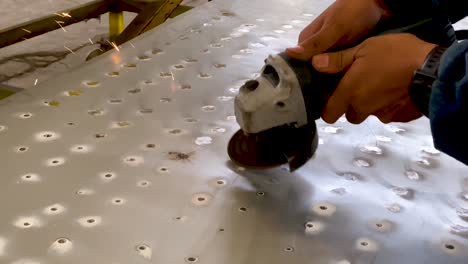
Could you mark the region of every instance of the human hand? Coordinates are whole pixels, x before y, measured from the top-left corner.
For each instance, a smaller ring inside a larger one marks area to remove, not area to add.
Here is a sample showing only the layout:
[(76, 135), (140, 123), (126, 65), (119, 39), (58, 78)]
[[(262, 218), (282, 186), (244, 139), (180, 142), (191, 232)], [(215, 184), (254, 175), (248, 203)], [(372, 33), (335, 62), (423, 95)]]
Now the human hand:
[(320, 54), (313, 57), (312, 62), (314, 68), (321, 72), (328, 73), (345, 72), (336, 89), (329, 99), (321, 117), (328, 123), (333, 123), (344, 114), (351, 123), (357, 124), (362, 122), (370, 115), (376, 115), (383, 123), (394, 122), (408, 122), (421, 116), (420, 112), (413, 104), (409, 97), (408, 89), (412, 81), (414, 73), (424, 62), (426, 57), (436, 45), (425, 42), (410, 34), (390, 34), (370, 38), (355, 47), (337, 52)]
[(364, 37), (373, 30), (381, 19), (390, 15), (388, 9), (385, 5), (383, 0), (337, 0), (329, 7), (317, 18), (305, 28), (300, 34), (297, 47), (287, 49), (289, 56), (298, 59), (307, 60), (311, 59), (314, 55), (324, 52), (332, 48), (352, 44)]

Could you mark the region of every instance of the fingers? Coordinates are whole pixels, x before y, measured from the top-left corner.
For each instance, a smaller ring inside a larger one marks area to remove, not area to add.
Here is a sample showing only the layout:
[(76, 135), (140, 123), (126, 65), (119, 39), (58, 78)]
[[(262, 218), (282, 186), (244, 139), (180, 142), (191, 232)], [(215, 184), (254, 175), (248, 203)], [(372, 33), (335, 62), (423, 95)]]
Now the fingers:
[(337, 31), (335, 27), (322, 26), (315, 34), (311, 34), (310, 36), (299, 43), (297, 47), (287, 49), (289, 55), (296, 59), (307, 60), (311, 59), (315, 55), (323, 52), (331, 48), (338, 41), (341, 36)]
[(299, 36), (298, 43), (301, 43), (311, 36), (317, 34), (315, 33), (319, 32), (323, 25), (324, 19), (322, 14), (306, 27), (302, 30)]
[[(328, 101), (322, 113), (322, 117), (325, 122), (330, 123), (335, 123), (341, 116), (347, 112), (354, 94), (357, 89), (361, 86), (359, 79), (360, 79), (359, 68), (355, 68), (353, 65), (344, 76), (339, 83), (335, 91), (331, 96)], [(358, 115), (351, 112), (347, 115), (352, 115), (351, 119), (356, 123), (364, 117)]]
[(312, 60), (312, 63), (315, 69), (321, 72), (328, 73), (338, 73), (344, 71), (349, 68), (354, 61), (355, 57), (358, 47), (347, 49), (337, 52), (329, 53), (325, 53), (314, 56)]
[(367, 119), (369, 115), (356, 112), (352, 106), (350, 106), (346, 112), (346, 118), (350, 123), (355, 124), (359, 124), (366, 120)]

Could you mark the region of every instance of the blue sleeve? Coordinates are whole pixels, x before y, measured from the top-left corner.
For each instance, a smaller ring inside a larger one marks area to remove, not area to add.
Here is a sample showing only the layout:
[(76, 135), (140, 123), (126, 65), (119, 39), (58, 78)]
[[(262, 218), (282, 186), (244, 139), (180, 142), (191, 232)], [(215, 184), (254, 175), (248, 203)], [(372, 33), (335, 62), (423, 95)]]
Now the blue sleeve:
[(436, 148), (443, 152), (468, 165), (468, 41), (461, 41), (463, 42), (453, 44), (443, 55), (439, 68), (438, 79), (433, 83), (430, 104), (429, 115), (434, 143)]
[(384, 2), (388, 7), (393, 15), (397, 17), (406, 17), (410, 18), (419, 17), (431, 17), (435, 15), (441, 15), (447, 17), (451, 23), (455, 23), (463, 18), (468, 15), (468, 0), (410, 0), (412, 1), (404, 0), (384, 0)]

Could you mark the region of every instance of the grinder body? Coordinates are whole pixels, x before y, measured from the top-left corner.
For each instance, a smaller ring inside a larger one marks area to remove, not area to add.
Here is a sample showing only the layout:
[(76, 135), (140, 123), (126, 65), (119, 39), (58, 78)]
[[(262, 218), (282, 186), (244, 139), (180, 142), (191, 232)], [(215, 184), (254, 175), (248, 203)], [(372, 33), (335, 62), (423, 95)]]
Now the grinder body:
[(266, 59), (260, 75), (256, 79), (247, 81), (240, 89), (234, 103), (236, 119), (241, 128), (232, 138), (228, 147), (228, 153), (233, 161), (243, 166), (253, 168), (269, 168), (288, 163), (291, 171), (300, 167), (312, 157), (318, 145), (318, 138), (315, 120), (319, 118), (326, 103), (341, 78), (341, 75), (320, 73), (313, 68), (310, 62), (303, 61), (291, 58), (285, 52), (275, 55), (271, 55)]

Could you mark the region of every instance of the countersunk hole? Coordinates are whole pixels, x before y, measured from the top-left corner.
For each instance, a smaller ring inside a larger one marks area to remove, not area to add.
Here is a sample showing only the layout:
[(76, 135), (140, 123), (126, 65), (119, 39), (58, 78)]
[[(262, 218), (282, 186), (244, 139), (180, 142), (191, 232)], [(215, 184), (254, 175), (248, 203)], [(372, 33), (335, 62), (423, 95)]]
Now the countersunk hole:
[(281, 108), (285, 107), (285, 103), (281, 101), (280, 101), (276, 103), (277, 106)]
[(159, 168), (160, 173), (161, 172), (165, 172), (164, 173), (169, 171), (169, 169), (165, 167), (163, 167)]
[(182, 130), (180, 129), (173, 129), (169, 130), (169, 133), (172, 134), (178, 134), (182, 133)]
[(218, 229), (220, 232), (224, 232), (226, 230), (224, 228), (220, 228)]
[(368, 242), (363, 241), (364, 242), (359, 243), (363, 246), (368, 246)]
[(322, 210), (326, 210), (329, 209), (325, 206), (320, 206), (319, 208)]
[(32, 225), (28, 222), (25, 222), (24, 221), (23, 226), (29, 226)]
[(59, 161), (57, 160), (53, 160), (52, 163), (55, 164), (59, 163)]
[(139, 246), (138, 249), (141, 250), (146, 250), (146, 246)]
[(247, 208), (246, 207), (243, 207), (239, 208), (239, 211), (244, 212), (248, 211), (247, 210)]
[(141, 187), (145, 187), (149, 185), (149, 182), (147, 181), (142, 181), (137, 184)]
[(139, 88), (134, 88), (136, 89), (131, 89), (127, 91), (132, 94), (140, 93), (141, 91), (141, 89)]
[(27, 179), (29, 179), (33, 176), (29, 175), (26, 175), (25, 178)]
[(146, 147), (149, 148), (154, 148), (157, 146), (154, 144), (146, 144)]
[(18, 151), (23, 152), (27, 150), (27, 147), (20, 147), (19, 146)]
[(139, 58), (137, 59), (144, 61), (150, 60), (150, 57), (146, 55), (140, 55), (136, 57)]
[(89, 86), (94, 87), (99, 85), (99, 82), (97, 81), (87, 81), (86, 80), (85, 85)]
[(219, 185), (224, 185), (225, 183), (226, 182), (222, 180), (218, 180), (216, 183)]
[(261, 191), (260, 191), (256, 193), (256, 195), (261, 197), (265, 196), (265, 192)]
[(197, 200), (201, 202), (207, 200), (203, 197), (198, 197)]
[(57, 211), (58, 209), (54, 207), (50, 208), (50, 211)]
[(306, 226), (308, 228), (312, 228), (315, 226), (311, 223), (307, 223)]
[(106, 137), (106, 134), (98, 133), (99, 134), (95, 134), (95, 138), (102, 138)]
[(379, 223), (378, 223), (375, 225), (379, 228), (383, 227), (383, 224)]
[(94, 223), (95, 223), (95, 219), (89, 219), (88, 218), (87, 223), (91, 223), (89, 224)]
[(60, 239), (56, 241), (60, 244), (63, 244), (67, 242), (65, 239)]
[(153, 50), (152, 48), (152, 54), (156, 54), (154, 55), (159, 54), (163, 52), (162, 50), (158, 48), (154, 48)]
[(68, 122), (67, 125), (72, 126), (76, 124), (72, 122)]
[(190, 263), (194, 263), (198, 261), (198, 258), (194, 257), (189, 257), (185, 260)]
[(294, 248), (292, 247), (287, 247), (283, 250), (286, 252), (293, 252), (294, 250)]
[(455, 249), (455, 246), (451, 244), (446, 244), (444, 245), (446, 249), (453, 250)]
[(114, 77), (119, 76), (119, 72), (115, 71), (111, 72), (108, 72), (106, 75), (110, 77)]
[(184, 84), (180, 86), (180, 89), (184, 90), (188, 90), (192, 89), (191, 85), (187, 84)]

